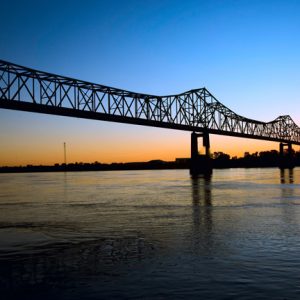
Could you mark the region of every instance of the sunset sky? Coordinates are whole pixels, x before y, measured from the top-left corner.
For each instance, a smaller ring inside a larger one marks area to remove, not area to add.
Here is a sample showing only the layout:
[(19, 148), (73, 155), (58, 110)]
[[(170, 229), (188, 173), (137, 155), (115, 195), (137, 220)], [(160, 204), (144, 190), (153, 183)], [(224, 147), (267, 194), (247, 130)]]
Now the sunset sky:
[[(147, 0), (68, 1), (60, 0), (27, 1), (1, 0), (0, 59), (48, 72), (142, 93), (161, 95), (176, 94), (192, 89), (205, 87), (222, 103), (242, 116), (263, 121), (270, 121), (281, 115), (289, 115), (300, 126), (299, 102), (300, 98), (300, 1), (294, 0), (271, 1), (263, 0), (221, 0), (217, 1)], [(63, 162), (63, 142), (67, 144), (67, 162), (112, 162), (145, 161), (154, 159), (173, 160), (177, 157), (190, 157), (190, 133), (181, 131), (30, 113), (1, 109), (0, 114), (0, 165), (50, 164)], [(280, 148), (276, 143), (216, 136), (211, 136), (211, 151), (220, 151), (239, 156), (246, 152), (253, 152)]]

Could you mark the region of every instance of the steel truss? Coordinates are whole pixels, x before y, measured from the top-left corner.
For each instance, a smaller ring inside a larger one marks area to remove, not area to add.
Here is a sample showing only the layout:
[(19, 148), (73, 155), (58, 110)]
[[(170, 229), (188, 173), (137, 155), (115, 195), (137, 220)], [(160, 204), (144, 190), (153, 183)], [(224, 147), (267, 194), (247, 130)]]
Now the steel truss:
[(291, 143), (300, 145), (300, 129), (289, 116), (281, 116), (270, 122), (263, 122), (246, 118), (235, 113), (221, 103), (205, 88), (195, 89), (178, 95), (162, 96), (156, 96), (132, 92), (52, 74), (35, 70), (0, 60), (0, 108), (4, 108), (51, 114), (134, 124), (200, 132), (205, 131), (209, 133)]

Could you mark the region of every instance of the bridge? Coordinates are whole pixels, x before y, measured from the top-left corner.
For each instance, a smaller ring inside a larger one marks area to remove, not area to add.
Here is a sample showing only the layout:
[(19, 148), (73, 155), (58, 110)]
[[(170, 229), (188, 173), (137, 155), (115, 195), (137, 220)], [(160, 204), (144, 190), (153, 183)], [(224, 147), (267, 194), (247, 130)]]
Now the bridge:
[(191, 149), (192, 160), (196, 163), (198, 155), (198, 137), (203, 137), (203, 144), (206, 149), (206, 156), (209, 157), (209, 134), (215, 134), (280, 142), (280, 153), (286, 145), (291, 152), (292, 144), (300, 145), (300, 129), (289, 115), (281, 116), (270, 122), (264, 122), (243, 117), (235, 113), (220, 102), (205, 88), (196, 89), (175, 95), (161, 96), (137, 93), (49, 73), (36, 70), (0, 60), (0, 108), (74, 117), (157, 127), (188, 131), (192, 132)]

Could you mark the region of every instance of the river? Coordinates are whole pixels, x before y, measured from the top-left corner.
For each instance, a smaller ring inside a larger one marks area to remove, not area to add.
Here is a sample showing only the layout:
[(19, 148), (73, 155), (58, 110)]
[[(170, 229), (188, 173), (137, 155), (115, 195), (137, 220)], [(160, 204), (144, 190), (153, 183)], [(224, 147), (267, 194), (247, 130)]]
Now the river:
[(300, 299), (300, 168), (281, 171), (276, 168), (258, 169), (234, 169), (214, 170), (212, 176), (201, 176), (192, 180), (187, 170), (168, 170), (44, 173), (0, 174), (0, 290), (5, 299), (216, 299)]

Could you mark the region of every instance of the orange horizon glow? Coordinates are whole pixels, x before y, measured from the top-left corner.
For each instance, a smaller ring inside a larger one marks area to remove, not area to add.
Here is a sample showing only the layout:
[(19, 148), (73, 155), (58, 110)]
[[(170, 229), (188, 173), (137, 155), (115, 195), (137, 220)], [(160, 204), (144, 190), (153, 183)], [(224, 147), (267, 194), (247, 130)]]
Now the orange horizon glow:
[[(142, 138), (137, 138), (134, 136), (128, 140), (120, 140), (120, 136), (112, 137), (108, 140), (104, 140), (103, 143), (96, 142), (92, 139), (87, 140), (66, 142), (67, 152), (67, 163), (95, 163), (93, 162), (107, 163), (144, 162), (157, 159), (167, 161), (173, 161), (177, 158), (190, 158), (190, 134), (183, 132), (175, 132), (162, 130), (162, 135), (156, 134), (156, 137), (146, 135)], [(28, 143), (19, 140), (18, 143), (5, 144), (0, 150), (0, 166), (52, 165), (64, 163), (64, 155), (63, 142), (59, 143), (48, 143), (44, 141), (32, 143)], [(210, 135), (211, 147), (211, 153), (216, 152), (222, 152), (228, 154), (232, 157), (243, 157), (245, 152), (253, 153), (262, 151), (279, 150), (279, 143), (249, 139)], [(204, 151), (200, 137), (198, 142), (200, 155)], [(299, 151), (299, 146), (293, 146), (294, 150)]]

